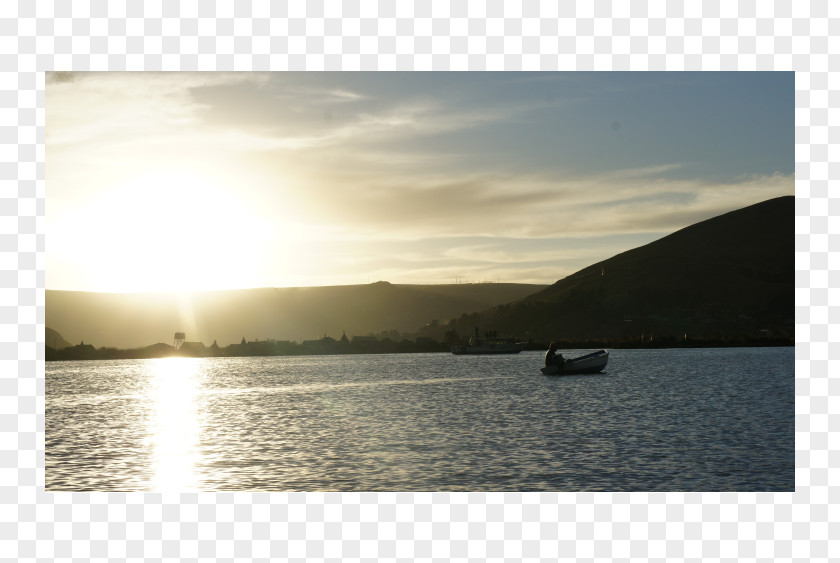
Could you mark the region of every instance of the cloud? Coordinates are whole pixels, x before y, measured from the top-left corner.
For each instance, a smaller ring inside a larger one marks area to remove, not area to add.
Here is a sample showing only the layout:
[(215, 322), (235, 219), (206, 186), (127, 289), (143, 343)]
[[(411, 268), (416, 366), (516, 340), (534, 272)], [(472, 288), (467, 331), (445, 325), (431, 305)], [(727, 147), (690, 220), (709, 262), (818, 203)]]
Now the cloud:
[(357, 101), (367, 99), (367, 96), (362, 95), (357, 93), (346, 90), (340, 89), (334, 89), (329, 92), (333, 97), (339, 100), (344, 101)]
[(546, 239), (547, 244), (537, 245), (522, 244), (522, 239), (510, 239), (498, 238), (492, 243), (471, 245), (455, 246), (446, 250), (443, 254), (445, 258), (466, 262), (477, 262), (496, 265), (522, 264), (552, 262), (556, 263), (579, 260), (590, 257), (604, 248), (600, 245), (594, 245), (574, 246), (561, 239)]
[[(741, 138), (733, 150), (689, 144), (692, 150), (661, 151), (666, 139), (682, 138), (669, 123), (647, 98), (664, 95), (647, 85), (647, 78), (635, 74), (630, 82), (599, 75), (554, 73), (482, 75), (325, 73), (47, 73), (46, 138), (50, 221), (86, 197), (96, 197), (145, 176), (204, 175), (273, 220), (273, 240), (292, 240), (336, 267), (422, 281), (421, 275), (491, 277), (538, 276), (552, 270), (551, 279), (583, 262), (594, 261), (710, 217), (780, 195), (794, 194), (794, 176), (783, 165), (775, 175), (766, 166), (774, 157), (743, 163), (731, 155), (745, 147)], [(650, 113), (623, 119), (620, 135), (611, 130), (614, 108), (648, 108)], [(715, 167), (723, 154), (739, 162), (725, 171)], [(627, 88), (642, 102), (628, 104)], [(730, 137), (708, 137), (732, 143)], [(757, 174), (735, 176), (745, 170)]]
[(199, 125), (199, 111), (204, 107), (193, 99), (191, 92), (197, 88), (223, 84), (256, 84), (264, 81), (265, 77), (259, 74), (239, 73), (181, 73), (127, 72), (87, 73), (72, 73), (71, 79), (54, 77), (47, 82), (47, 142), (52, 146), (84, 142), (104, 143), (116, 138), (140, 141), (149, 136)]
[(493, 174), (444, 177), (433, 172), (426, 175), (382, 177), (374, 172), (367, 174), (323, 174), (313, 182), (312, 191), (317, 195), (317, 213), (323, 220), (344, 225), (348, 231), (363, 235), (414, 238), (429, 236), (489, 236), (526, 238), (589, 237), (625, 233), (667, 233), (712, 216), (778, 196), (793, 193), (794, 179), (792, 175), (754, 176), (734, 179), (728, 182), (709, 182), (702, 179), (682, 180), (660, 176), (681, 166), (674, 164), (573, 178), (551, 175), (518, 176)]
[(64, 71), (56, 71), (52, 72), (46, 72), (46, 84), (60, 83), (73, 82), (76, 76), (76, 73)]
[[(322, 125), (317, 133), (311, 133), (311, 127), (300, 127), (301, 132), (292, 135), (273, 132), (237, 132), (235, 136), (227, 132), (223, 135), (243, 141), (229, 145), (230, 150), (248, 150), (271, 151), (277, 150), (294, 151), (339, 146), (343, 152), (364, 155), (364, 150), (385, 146), (396, 141), (411, 139), (468, 129), (494, 121), (504, 119), (504, 116), (491, 112), (471, 111), (454, 111), (439, 104), (423, 102), (401, 104), (373, 111), (357, 112), (341, 120), (330, 119), (327, 125)], [(364, 144), (354, 149), (352, 143)]]
[[(350, 143), (387, 143), (420, 135), (431, 135), (470, 127), (501, 117), (498, 113), (475, 110), (465, 111), (449, 107), (440, 101), (419, 98), (379, 100), (374, 107), (369, 104), (336, 113), (329, 109), (334, 104), (360, 103), (371, 100), (370, 96), (347, 89), (282, 84), (280, 91), (274, 91), (285, 77), (279, 73), (76, 73), (65, 76), (56, 72), (48, 81), (47, 141), (52, 149), (81, 144), (85, 150), (92, 151), (91, 144), (119, 149), (124, 152), (172, 145), (181, 151), (200, 146), (204, 151), (259, 152), (296, 152), (340, 146), (343, 151), (351, 152)], [(254, 104), (241, 104), (238, 92), (248, 92)], [(251, 113), (251, 120), (235, 118), (246, 111)], [(220, 91), (229, 92), (224, 96), (199, 93)], [(279, 107), (283, 113), (275, 117)]]

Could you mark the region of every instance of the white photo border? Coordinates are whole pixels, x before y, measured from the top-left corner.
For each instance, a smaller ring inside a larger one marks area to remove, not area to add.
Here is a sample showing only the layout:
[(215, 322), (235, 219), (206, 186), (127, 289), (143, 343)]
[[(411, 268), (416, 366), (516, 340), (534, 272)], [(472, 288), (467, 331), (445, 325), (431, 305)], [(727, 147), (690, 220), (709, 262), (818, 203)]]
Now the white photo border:
[[(839, 340), (831, 323), (838, 236), (829, 182), (838, 176), (837, 155), (830, 133), (838, 83), (830, 65), (840, 51), (829, 32), (840, 19), (840, 7), (827, 3), (700, 3), (697, 8), (676, 3), (527, 3), (522, 7), (496, 1), (486, 5), (434, 2), (413, 7), (395, 2), (220, 3), (45, 3), (11, 0), (0, 5), (0, 225), (0, 291), (3, 295), (0, 347), (3, 414), (0, 418), (0, 554), (10, 560), (233, 558), (312, 560), (445, 560), (652, 559), (824, 560), (838, 555), (836, 494), (838, 409), (830, 376), (831, 343)], [(45, 71), (235, 70), (441, 70), (719, 70), (796, 72), (796, 254), (796, 452), (795, 492), (777, 493), (133, 493), (48, 493), (44, 491), (45, 388), (44, 335), (46, 270)]]

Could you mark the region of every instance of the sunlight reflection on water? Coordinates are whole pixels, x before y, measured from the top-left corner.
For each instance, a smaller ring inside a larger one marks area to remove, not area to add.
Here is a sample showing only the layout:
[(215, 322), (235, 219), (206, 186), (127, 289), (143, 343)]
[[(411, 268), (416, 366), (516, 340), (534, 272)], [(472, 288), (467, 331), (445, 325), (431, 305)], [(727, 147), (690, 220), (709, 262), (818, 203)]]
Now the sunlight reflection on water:
[(161, 491), (176, 491), (195, 490), (197, 485), (195, 471), (197, 456), (196, 450), (199, 434), (197, 399), (201, 385), (200, 378), (201, 360), (186, 358), (167, 358), (148, 361), (149, 394), (151, 401), (151, 415), (148, 420), (146, 444), (152, 448), (153, 489)]
[(512, 357), (459, 357), (443, 354), (360, 356), (136, 360), (93, 362), (48, 362), (46, 370), (46, 490), (290, 490), (294, 491), (457, 490), (489, 491), (570, 490), (792, 490), (794, 470), (793, 389), (793, 348), (769, 350), (613, 350), (606, 375), (547, 377), (538, 374), (543, 354), (526, 352)]

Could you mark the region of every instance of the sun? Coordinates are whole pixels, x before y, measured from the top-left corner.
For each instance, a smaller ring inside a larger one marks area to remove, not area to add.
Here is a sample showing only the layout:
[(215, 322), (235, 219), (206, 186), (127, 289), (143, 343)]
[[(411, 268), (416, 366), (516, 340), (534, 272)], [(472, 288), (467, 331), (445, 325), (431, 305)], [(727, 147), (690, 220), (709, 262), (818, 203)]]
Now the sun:
[(88, 285), (102, 291), (126, 292), (227, 289), (252, 286), (268, 225), (233, 190), (221, 186), (211, 179), (193, 174), (167, 173), (150, 175), (123, 184), (76, 213), (74, 225), (64, 230), (69, 234), (69, 241), (56, 241), (57, 246), (74, 242), (76, 259), (84, 262), (89, 272)]

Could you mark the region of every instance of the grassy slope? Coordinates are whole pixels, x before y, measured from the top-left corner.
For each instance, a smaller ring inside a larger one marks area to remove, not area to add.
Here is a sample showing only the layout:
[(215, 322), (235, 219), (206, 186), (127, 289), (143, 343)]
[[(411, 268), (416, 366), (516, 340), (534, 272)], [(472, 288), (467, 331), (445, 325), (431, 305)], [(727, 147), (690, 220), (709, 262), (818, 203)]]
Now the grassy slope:
[(82, 340), (93, 345), (123, 348), (139, 347), (158, 342), (171, 343), (175, 331), (184, 331), (188, 340), (199, 340), (208, 345), (217, 340), (219, 345), (262, 339), (294, 340), (320, 338), (325, 334), (339, 339), (345, 330), (348, 337), (395, 329), (403, 333), (412, 333), (433, 320), (445, 322), (466, 312), (478, 311), (519, 299), (546, 286), (519, 284), (406, 285), (376, 283), (367, 285), (300, 288), (276, 288), (198, 293), (183, 299), (176, 294), (110, 294), (56, 291), (46, 291), (46, 324), (75, 344)]

